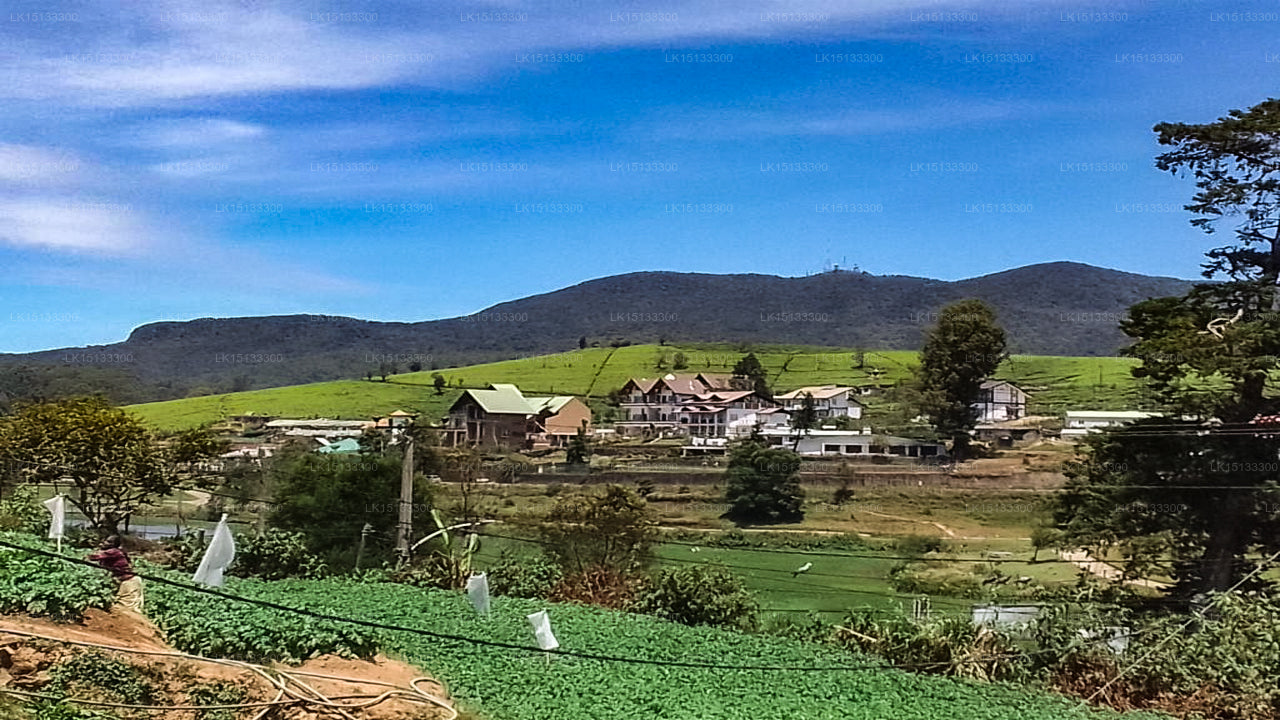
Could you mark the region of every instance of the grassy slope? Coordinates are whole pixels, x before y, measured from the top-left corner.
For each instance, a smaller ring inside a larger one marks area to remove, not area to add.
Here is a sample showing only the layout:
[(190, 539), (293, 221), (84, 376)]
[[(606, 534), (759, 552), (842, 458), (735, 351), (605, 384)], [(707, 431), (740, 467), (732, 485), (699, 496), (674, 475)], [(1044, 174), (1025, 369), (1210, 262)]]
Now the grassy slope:
[[(434, 419), (440, 417), (458, 394), (457, 387), (482, 387), (495, 382), (517, 383), (526, 393), (551, 393), (602, 396), (634, 376), (656, 376), (655, 359), (662, 353), (684, 352), (689, 366), (684, 372), (729, 372), (741, 354), (728, 346), (672, 346), (640, 345), (615, 349), (597, 348), (438, 371), (448, 382), (451, 389), (438, 397), (431, 388), (432, 371), (393, 376), (387, 383), (358, 380), (337, 381), (178, 400), (130, 406), (145, 421), (164, 430), (186, 428), (218, 420), (229, 415), (251, 413), (298, 417), (365, 418), (404, 408)], [(1135, 383), (1127, 372), (1134, 362), (1126, 359), (1017, 356), (1003, 364), (997, 375), (1034, 389), (1032, 410), (1057, 412), (1069, 406), (1118, 409), (1131, 407), (1130, 395)], [(907, 377), (917, 355), (910, 351), (877, 351), (867, 353), (865, 370), (853, 369), (853, 354), (848, 350), (775, 346), (757, 353), (779, 392), (810, 384), (833, 383), (860, 385), (871, 382), (870, 368), (882, 370), (881, 381), (892, 382)]]

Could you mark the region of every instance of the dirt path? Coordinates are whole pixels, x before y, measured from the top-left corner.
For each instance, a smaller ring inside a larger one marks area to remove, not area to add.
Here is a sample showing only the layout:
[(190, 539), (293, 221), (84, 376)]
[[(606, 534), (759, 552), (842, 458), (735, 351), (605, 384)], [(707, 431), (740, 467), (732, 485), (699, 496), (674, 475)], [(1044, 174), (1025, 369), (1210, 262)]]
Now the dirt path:
[[(1123, 571), (1110, 564), (1096, 559), (1083, 549), (1073, 551), (1059, 551), (1059, 557), (1096, 576), (1115, 582), (1123, 581)], [(1125, 581), (1129, 585), (1154, 589), (1167, 589), (1169, 584), (1145, 579), (1133, 579)]]
[[(179, 704), (186, 702), (185, 691), (193, 672), (203, 681), (225, 680), (248, 690), (247, 702), (272, 701), (275, 691), (251, 670), (175, 653), (146, 618), (118, 608), (108, 612), (91, 608), (80, 623), (61, 623), (18, 615), (0, 615), (0, 682), (38, 691), (46, 680), (48, 668), (96, 645), (122, 649), (107, 652), (135, 665), (151, 666), (164, 678), (162, 703)], [(307, 684), (329, 697), (375, 697), (394, 687), (407, 688), (411, 681), (424, 675), (415, 667), (380, 655), (368, 661), (325, 655), (295, 667), (276, 665), (279, 670), (304, 677)], [(450, 717), (443, 709), (418, 702), (392, 698), (366, 708), (348, 711), (361, 720), (408, 720)], [(418, 687), (437, 698), (448, 698), (447, 690), (435, 682), (419, 682)], [(303, 707), (289, 707), (280, 718), (314, 718), (314, 713)]]

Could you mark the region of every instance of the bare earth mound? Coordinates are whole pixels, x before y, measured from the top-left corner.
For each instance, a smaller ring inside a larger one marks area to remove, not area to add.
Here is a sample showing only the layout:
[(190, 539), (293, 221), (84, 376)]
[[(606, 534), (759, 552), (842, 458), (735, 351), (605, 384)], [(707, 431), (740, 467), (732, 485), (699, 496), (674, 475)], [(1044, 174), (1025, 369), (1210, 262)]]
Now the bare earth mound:
[[(233, 710), (236, 718), (285, 719), (352, 717), (373, 720), (449, 720), (455, 717), (445, 689), (410, 665), (380, 655), (371, 660), (349, 659), (331, 655), (314, 658), (299, 666), (274, 665), (269, 668), (230, 661), (216, 661), (182, 654), (169, 647), (146, 618), (118, 608), (108, 612), (91, 608), (80, 623), (57, 623), (45, 619), (14, 615), (0, 616), (0, 690), (10, 690), (15, 698), (35, 701), (50, 682), (55, 668), (87, 653), (97, 653), (130, 665), (158, 692), (154, 705), (174, 708), (166, 712), (147, 711), (138, 717), (197, 717), (195, 709), (179, 710), (181, 706), (210, 704), (189, 698), (191, 688), (212, 683), (239, 688), (242, 697), (234, 703), (251, 706)], [(91, 688), (67, 695), (107, 703), (118, 701)], [(139, 710), (116, 708), (125, 718)], [(109, 705), (84, 707), (114, 711)], [(432, 703), (425, 696), (435, 697), (441, 703)]]

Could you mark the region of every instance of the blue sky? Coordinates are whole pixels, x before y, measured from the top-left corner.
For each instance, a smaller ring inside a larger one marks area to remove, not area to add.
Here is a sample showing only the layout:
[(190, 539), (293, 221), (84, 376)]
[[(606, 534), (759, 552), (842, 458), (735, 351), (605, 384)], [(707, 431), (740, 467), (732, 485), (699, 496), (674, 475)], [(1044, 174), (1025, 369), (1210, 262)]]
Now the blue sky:
[(838, 263), (872, 272), (958, 279), (1032, 263), (1066, 259), (1137, 272), (1194, 278), (1211, 239), (1187, 225), (1191, 182), (1155, 171), (1153, 125), (1161, 121), (1205, 122), (1273, 96), (1280, 81), (1280, 8), (1264, 2), (1193, 3), (917, 0), (683, 2), (268, 2), (11, 2), (0, 15), (0, 352), (114, 342), (142, 323), (166, 319), (306, 312), (398, 321), (448, 317), (597, 277), (640, 270), (801, 275)]

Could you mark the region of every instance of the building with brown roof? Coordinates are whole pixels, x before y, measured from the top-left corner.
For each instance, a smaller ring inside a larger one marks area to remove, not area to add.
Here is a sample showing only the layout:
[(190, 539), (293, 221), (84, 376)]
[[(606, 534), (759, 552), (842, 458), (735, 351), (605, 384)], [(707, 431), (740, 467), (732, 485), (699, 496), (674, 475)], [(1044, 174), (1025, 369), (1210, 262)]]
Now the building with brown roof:
[(821, 420), (841, 417), (862, 418), (863, 405), (852, 396), (858, 392), (854, 387), (831, 385), (804, 387), (776, 396), (776, 399), (782, 402), (785, 410), (792, 413), (800, 410), (803, 405), (805, 394), (812, 397), (817, 418)]
[(467, 389), (451, 406), (441, 435), (446, 444), (478, 446), (513, 450), (528, 449), (540, 444), (561, 446), (582, 427), (590, 429), (591, 411), (583, 402), (571, 396), (525, 397), (515, 384), (493, 384), (487, 389)]
[(781, 411), (779, 404), (750, 390), (730, 389), (731, 375), (699, 374), (670, 374), (658, 379), (636, 378), (627, 381), (619, 393), (623, 419), (614, 424), (619, 433), (627, 435), (656, 434), (663, 433), (704, 437), (725, 437), (735, 423), (740, 424), (746, 420), (768, 422), (767, 417)]

